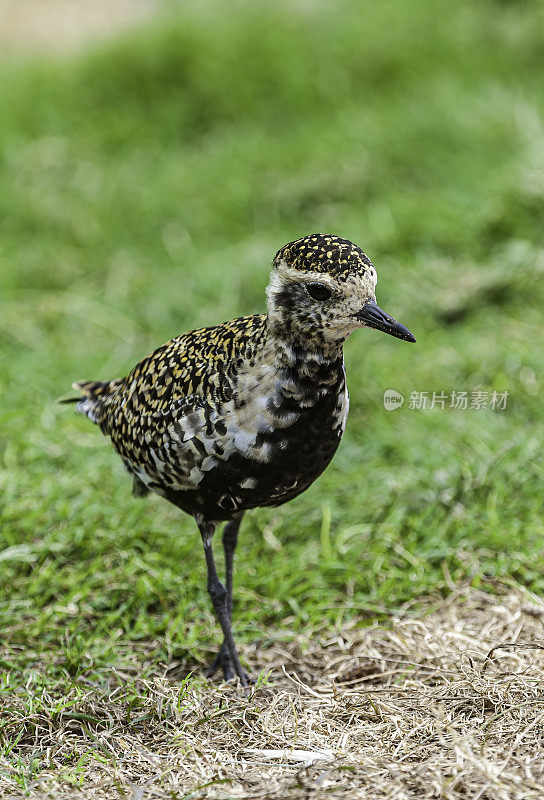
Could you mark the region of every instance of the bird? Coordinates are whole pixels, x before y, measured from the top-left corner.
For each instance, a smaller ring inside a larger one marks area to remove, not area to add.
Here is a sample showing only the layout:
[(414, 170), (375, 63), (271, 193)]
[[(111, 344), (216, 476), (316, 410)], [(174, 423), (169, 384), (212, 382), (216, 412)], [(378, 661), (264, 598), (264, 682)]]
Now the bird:
[[(211, 676), (220, 668), (226, 681), (237, 678), (245, 688), (252, 681), (242, 666), (232, 631), (234, 554), (243, 515), (255, 507), (278, 506), (302, 494), (330, 464), (345, 430), (349, 404), (342, 344), (357, 328), (373, 328), (412, 343), (416, 339), (408, 329), (378, 306), (375, 294), (377, 272), (370, 258), (350, 240), (331, 234), (311, 234), (284, 245), (274, 256), (267, 290), (267, 313), (241, 317), (177, 336), (141, 360), (126, 377), (103, 381), (79, 381), (72, 385), (80, 394), (61, 402), (75, 402), (77, 412), (87, 416), (108, 437), (133, 480), (133, 495), (141, 497), (154, 492), (194, 518), (202, 540), (207, 572), (207, 588), (224, 640), (206, 675)], [(221, 523), (226, 575), (225, 583), (219, 579), (214, 559), (213, 537)]]

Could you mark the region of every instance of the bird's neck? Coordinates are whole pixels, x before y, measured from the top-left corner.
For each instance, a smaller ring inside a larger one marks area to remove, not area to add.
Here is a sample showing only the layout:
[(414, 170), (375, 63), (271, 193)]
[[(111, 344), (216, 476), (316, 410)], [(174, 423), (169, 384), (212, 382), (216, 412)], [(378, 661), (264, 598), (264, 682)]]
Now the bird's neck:
[(331, 383), (343, 368), (343, 341), (329, 341), (317, 333), (311, 336), (299, 335), (292, 331), (278, 330), (273, 327), (269, 326), (267, 332), (267, 349), (273, 354), (273, 358), (278, 368), (285, 371), (292, 376), (311, 381), (317, 385)]

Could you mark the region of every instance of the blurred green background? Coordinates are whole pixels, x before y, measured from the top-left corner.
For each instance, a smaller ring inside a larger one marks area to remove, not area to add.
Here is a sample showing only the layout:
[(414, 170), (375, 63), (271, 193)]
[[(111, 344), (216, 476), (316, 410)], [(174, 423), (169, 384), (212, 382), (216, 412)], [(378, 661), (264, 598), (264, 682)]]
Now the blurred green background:
[[(284, 640), (302, 628), (325, 632), (351, 615), (385, 613), (425, 593), (446, 590), (452, 581), (495, 576), (543, 589), (542, 459), (543, 281), (542, 205), (544, 194), (544, 8), (541, 2), (393, 0), (377, 3), (342, 0), (335, 3), (209, 2), (161, 7), (136, 28), (67, 55), (13, 51), (0, 60), (0, 145), (0, 620), (3, 665), (96, 675), (139, 649), (152, 661), (177, 659), (186, 670), (206, 661), (219, 638), (208, 603), (200, 541), (193, 522), (158, 498), (135, 502), (118, 458), (91, 423), (54, 402), (78, 379), (104, 379), (125, 374), (142, 355), (183, 330), (262, 310), (272, 255), (286, 242), (314, 231), (332, 232), (352, 239), (367, 251), (379, 270), (378, 302), (416, 333), (417, 346), (362, 330), (345, 347), (352, 406), (345, 439), (331, 467), (305, 495), (278, 510), (256, 510), (244, 523), (236, 571), (236, 626), (241, 642)], [(410, 392), (479, 391), (509, 392), (506, 410), (411, 410)], [(406, 395), (402, 410), (385, 412), (382, 393), (390, 387)]]

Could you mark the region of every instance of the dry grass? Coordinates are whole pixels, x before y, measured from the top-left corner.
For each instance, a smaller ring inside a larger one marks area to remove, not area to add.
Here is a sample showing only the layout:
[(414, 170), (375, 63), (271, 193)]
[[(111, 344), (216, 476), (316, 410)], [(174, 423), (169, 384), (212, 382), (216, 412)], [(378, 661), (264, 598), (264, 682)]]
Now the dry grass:
[[(21, 735), (9, 758), (27, 766), (39, 760), (42, 770), (24, 793), (9, 776), (2, 779), (3, 797), (82, 798), (270, 798), (443, 798), (481, 800), (541, 799), (544, 795), (543, 730), (544, 604), (518, 587), (491, 594), (472, 589), (453, 591), (449, 598), (414, 614), (409, 608), (392, 620), (392, 626), (350, 627), (322, 640), (300, 640), (296, 646), (244, 652), (245, 658), (268, 674), (248, 695), (235, 686), (212, 684), (194, 676), (174, 681), (175, 664), (146, 674), (143, 650), (124, 671), (113, 673), (107, 687), (75, 681), (67, 696), (43, 693), (38, 707), (29, 708), (27, 692), (36, 698), (36, 676), (30, 676), (26, 689), (4, 693), (4, 737)], [(7, 755), (0, 766), (3, 776), (9, 775)]]

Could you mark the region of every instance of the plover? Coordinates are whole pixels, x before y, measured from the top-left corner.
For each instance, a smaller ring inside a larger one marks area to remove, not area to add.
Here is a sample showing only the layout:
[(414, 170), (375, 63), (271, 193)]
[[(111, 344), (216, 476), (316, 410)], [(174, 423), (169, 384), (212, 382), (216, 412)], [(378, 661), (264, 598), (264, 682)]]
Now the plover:
[[(247, 510), (261, 506), (279, 506), (307, 489), (332, 460), (345, 428), (349, 402), (343, 359), (343, 343), (358, 327), (374, 328), (411, 343), (416, 340), (409, 330), (378, 307), (375, 297), (376, 269), (360, 247), (338, 236), (314, 233), (283, 246), (274, 257), (267, 293), (267, 314), (242, 317), (179, 335), (140, 361), (126, 377), (112, 380), (74, 383), (82, 396), (68, 399), (109, 437), (133, 480), (133, 494), (141, 496), (153, 491), (194, 517), (202, 538), (207, 568), (207, 587), (225, 639), (208, 674), (221, 667), (226, 680), (237, 676), (245, 686), (249, 680), (241, 665), (231, 629), (233, 560), (241, 519)], [(226, 563), (225, 586), (218, 578), (211, 544), (218, 524), (224, 521), (223, 541)]]

